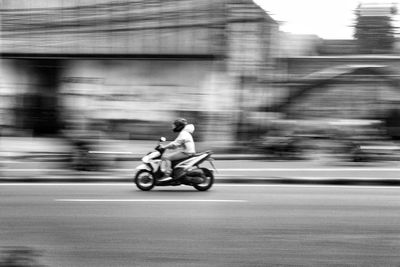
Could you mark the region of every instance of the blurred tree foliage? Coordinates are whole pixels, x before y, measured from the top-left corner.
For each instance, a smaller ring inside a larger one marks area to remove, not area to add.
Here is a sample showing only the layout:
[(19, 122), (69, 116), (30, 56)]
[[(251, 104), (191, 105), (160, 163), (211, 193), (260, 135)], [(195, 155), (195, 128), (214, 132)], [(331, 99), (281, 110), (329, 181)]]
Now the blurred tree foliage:
[(358, 52), (362, 54), (387, 54), (392, 52), (395, 40), (395, 28), (392, 23), (392, 15), (397, 14), (397, 9), (394, 7), (389, 8), (387, 12), (371, 12), (367, 15), (363, 12), (363, 8), (360, 4), (355, 12), (356, 14), (356, 20), (354, 36), (356, 40), (358, 48)]

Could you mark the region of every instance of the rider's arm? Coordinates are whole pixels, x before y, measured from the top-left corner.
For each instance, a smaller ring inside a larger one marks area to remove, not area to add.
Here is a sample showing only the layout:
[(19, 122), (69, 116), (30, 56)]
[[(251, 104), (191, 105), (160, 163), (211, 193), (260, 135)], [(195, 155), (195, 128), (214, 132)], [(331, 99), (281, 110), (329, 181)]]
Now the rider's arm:
[(187, 141), (186, 140), (182, 135), (179, 135), (174, 141), (162, 147), (165, 149), (175, 149), (175, 148), (183, 146)]
[(168, 149), (174, 149), (181, 146), (185, 143), (185, 140), (177, 140), (175, 141), (174, 141), (164, 146), (163, 148)]

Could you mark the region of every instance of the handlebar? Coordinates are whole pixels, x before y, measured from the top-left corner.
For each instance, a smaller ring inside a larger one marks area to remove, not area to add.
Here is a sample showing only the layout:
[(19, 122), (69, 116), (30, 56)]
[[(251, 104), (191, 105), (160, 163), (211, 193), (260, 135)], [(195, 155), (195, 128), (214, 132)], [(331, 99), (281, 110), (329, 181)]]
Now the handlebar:
[(161, 153), (161, 154), (165, 152), (163, 151), (167, 150), (163, 148), (162, 149), (161, 144), (160, 144), (156, 146), (155, 149), (157, 151)]

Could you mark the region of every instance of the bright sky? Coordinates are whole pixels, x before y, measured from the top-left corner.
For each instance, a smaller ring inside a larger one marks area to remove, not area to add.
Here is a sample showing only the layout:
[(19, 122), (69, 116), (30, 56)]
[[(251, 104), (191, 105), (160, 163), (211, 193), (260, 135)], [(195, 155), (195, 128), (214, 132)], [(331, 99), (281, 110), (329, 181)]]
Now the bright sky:
[[(371, 3), (371, 0), (253, 0), (271, 15), (276, 20), (280, 22), (280, 30), (286, 32), (301, 34), (315, 34), (325, 39), (352, 39), (353, 33), (353, 27), (355, 20), (354, 10), (356, 9), (359, 3)], [(395, 3), (400, 12), (400, 0), (375, 0), (374, 3)], [(399, 26), (399, 14), (395, 18), (395, 26)]]

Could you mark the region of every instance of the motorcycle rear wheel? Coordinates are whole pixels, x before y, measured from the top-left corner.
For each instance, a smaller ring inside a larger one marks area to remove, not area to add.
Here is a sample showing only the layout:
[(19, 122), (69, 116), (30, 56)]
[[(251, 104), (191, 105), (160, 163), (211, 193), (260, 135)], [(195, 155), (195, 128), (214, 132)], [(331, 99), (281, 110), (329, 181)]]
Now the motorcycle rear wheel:
[(199, 191), (206, 191), (211, 188), (214, 182), (214, 177), (213, 172), (206, 168), (201, 168), (204, 173), (206, 177), (205, 181), (202, 183), (198, 184), (194, 184), (193, 187)]
[(150, 191), (155, 185), (155, 179), (154, 174), (147, 170), (141, 170), (136, 173), (134, 180), (135, 183), (138, 188), (143, 191)]

